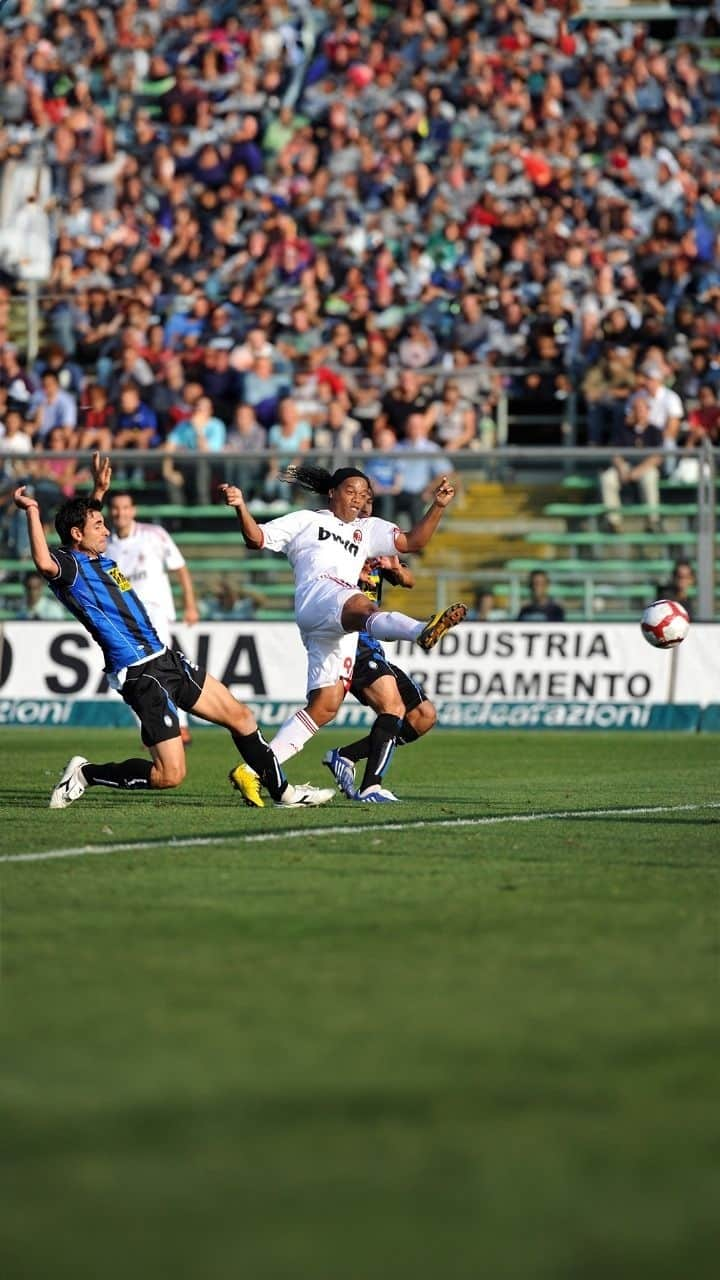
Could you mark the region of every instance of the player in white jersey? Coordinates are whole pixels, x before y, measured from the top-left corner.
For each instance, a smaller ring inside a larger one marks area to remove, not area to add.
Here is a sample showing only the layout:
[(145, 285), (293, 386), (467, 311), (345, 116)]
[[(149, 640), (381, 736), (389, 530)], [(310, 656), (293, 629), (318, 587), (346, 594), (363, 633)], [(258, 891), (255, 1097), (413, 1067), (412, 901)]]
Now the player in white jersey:
[[(158, 524), (137, 522), (135, 502), (128, 492), (118, 491), (111, 494), (109, 511), (112, 533), (107, 545), (107, 554), (116, 562), (142, 601), (157, 633), (167, 647), (171, 648), (171, 628), (177, 617), (168, 573), (176, 574), (182, 593), (183, 620), (190, 625), (196, 623), (199, 617), (191, 575), (182, 553), (168, 532)], [(191, 742), (187, 713), (181, 710), (179, 714), (182, 740), (186, 746)]]
[[(287, 720), (270, 744), (280, 763), (300, 751), (319, 728), (333, 720), (351, 683), (358, 635), (363, 628), (375, 640), (410, 640), (429, 651), (445, 633), (463, 619), (468, 609), (462, 604), (455, 604), (424, 622), (379, 608), (357, 585), (361, 567), (367, 558), (419, 551), (429, 542), (455, 492), (446, 475), (440, 478), (430, 508), (412, 529), (405, 533), (386, 520), (362, 515), (373, 492), (368, 478), (356, 468), (342, 468), (332, 474), (320, 468), (302, 465), (289, 468), (284, 478), (328, 497), (328, 508), (319, 511), (301, 510), (259, 526), (250, 512), (240, 489), (234, 486), (221, 486), (227, 504), (235, 508), (247, 547), (284, 552), (293, 567), (295, 580), (295, 616), (308, 657), (307, 705)], [(249, 804), (261, 803), (257, 781), (247, 767), (240, 764), (230, 776)], [(356, 799), (375, 802), (394, 799), (377, 784), (356, 795)], [(396, 738), (388, 731), (393, 746)]]

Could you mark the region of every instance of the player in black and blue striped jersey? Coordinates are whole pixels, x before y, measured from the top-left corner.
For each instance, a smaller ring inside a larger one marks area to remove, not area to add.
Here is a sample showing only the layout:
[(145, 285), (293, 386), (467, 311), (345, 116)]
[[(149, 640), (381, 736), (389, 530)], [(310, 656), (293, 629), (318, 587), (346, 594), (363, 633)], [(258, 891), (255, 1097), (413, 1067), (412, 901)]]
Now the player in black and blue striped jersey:
[[(102, 649), (108, 680), (140, 719), (142, 736), (152, 760), (137, 759), (93, 765), (83, 755), (71, 758), (51, 796), (50, 808), (64, 808), (82, 796), (88, 787), (101, 786), (134, 791), (177, 787), (184, 779), (186, 766), (178, 716), (178, 707), (228, 729), (240, 754), (258, 775), (257, 797), (246, 802), (262, 808), (259, 783), (263, 783), (276, 803), (290, 807), (322, 804), (333, 797), (333, 791), (289, 784), (275, 756), (259, 732), (250, 708), (236, 700), (225, 686), (178, 651), (167, 648), (159, 638), (139, 597), (113, 560), (104, 554), (109, 534), (102, 515), (102, 503), (96, 498), (74, 497), (62, 505), (54, 521), (62, 546), (51, 552), (46, 539), (38, 502), (21, 487), (14, 492), (15, 504), (26, 513), (33, 561), (57, 598), (75, 616)], [(110, 465), (96, 456), (93, 463), (96, 480), (101, 469), (109, 484)]]

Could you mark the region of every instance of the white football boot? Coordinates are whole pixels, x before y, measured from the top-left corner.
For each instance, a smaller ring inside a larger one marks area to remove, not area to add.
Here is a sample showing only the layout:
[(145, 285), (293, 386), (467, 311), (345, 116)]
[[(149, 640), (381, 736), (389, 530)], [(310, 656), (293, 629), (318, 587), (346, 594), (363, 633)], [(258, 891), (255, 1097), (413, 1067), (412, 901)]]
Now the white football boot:
[(336, 793), (334, 789), (328, 788), (316, 788), (307, 783), (301, 786), (288, 784), (278, 803), (283, 807), (315, 807), (325, 804), (334, 799)]
[(62, 809), (68, 806), (83, 795), (87, 787), (87, 783), (82, 774), (82, 767), (88, 763), (87, 757), (75, 756), (70, 759), (52, 793), (49, 804), (50, 809)]

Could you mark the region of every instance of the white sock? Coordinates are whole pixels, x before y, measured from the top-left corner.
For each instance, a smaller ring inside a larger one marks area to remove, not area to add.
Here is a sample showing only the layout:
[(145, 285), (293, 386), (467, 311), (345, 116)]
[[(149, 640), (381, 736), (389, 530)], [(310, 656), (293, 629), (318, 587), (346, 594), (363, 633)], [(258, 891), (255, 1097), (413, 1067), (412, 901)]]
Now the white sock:
[(288, 719), (281, 727), (270, 743), (271, 748), (280, 764), (301, 751), (306, 743), (317, 733), (318, 727), (304, 708)]
[(178, 721), (181, 728), (188, 728), (189, 726), (188, 713), (182, 709), (178, 707)]
[(425, 627), (425, 623), (398, 612), (381, 610), (370, 615), (366, 621), (365, 628), (368, 634), (378, 640), (416, 640)]

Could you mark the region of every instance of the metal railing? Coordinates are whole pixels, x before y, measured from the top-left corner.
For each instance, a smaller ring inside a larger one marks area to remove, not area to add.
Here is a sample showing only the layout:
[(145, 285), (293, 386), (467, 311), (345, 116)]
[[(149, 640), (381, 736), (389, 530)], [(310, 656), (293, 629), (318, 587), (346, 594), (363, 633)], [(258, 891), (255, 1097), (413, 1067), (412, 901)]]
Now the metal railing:
[[(469, 479), (504, 483), (521, 482), (531, 493), (534, 482), (563, 484), (569, 472), (576, 471), (590, 487), (581, 491), (597, 508), (601, 499), (592, 482), (615, 454), (613, 449), (565, 448), (522, 448), (509, 446), (485, 451), (469, 450), (447, 455), (448, 471), (456, 475), (461, 490)], [(682, 453), (697, 460), (697, 483), (672, 486), (672, 492), (697, 509), (687, 539), (669, 539), (669, 545), (685, 542), (694, 552), (697, 583), (697, 617), (710, 620), (715, 616), (717, 464), (720, 456), (707, 442), (703, 448)], [(150, 506), (167, 502), (167, 487), (162, 475), (163, 452), (156, 450), (124, 450), (111, 453), (115, 486), (135, 488)], [(501, 561), (485, 565), (462, 565), (458, 570), (442, 564), (434, 575), (438, 608), (447, 603), (446, 594), (449, 582), (507, 583), (512, 608), (517, 602), (528, 572), (506, 568)], [(212, 496), (234, 466), (264, 467), (274, 457), (270, 450), (239, 453), (230, 450), (201, 457), (186, 451), (175, 451), (171, 456), (189, 469), (204, 468), (208, 474), (208, 489)], [(595, 614), (599, 587), (608, 586), (608, 573), (602, 574), (591, 558), (584, 558), (578, 548), (570, 548), (575, 555), (572, 567), (554, 568), (554, 559), (538, 554), (537, 561), (559, 580), (579, 582), (587, 617)], [(87, 470), (92, 455), (70, 450), (17, 456), (4, 449), (0, 440), (0, 468), (29, 466), (50, 459), (74, 458)], [(503, 522), (488, 520), (482, 511), (464, 508), (454, 517), (470, 528), (480, 548), (484, 536), (503, 537)], [(351, 463), (361, 467), (378, 454), (344, 451), (329, 455), (327, 450), (312, 450), (302, 457), (331, 469)], [(615, 534), (611, 545), (627, 554), (625, 566), (613, 575), (617, 581), (642, 578), (643, 560), (634, 560), (632, 542), (624, 543), (622, 534)], [(6, 520), (13, 509), (11, 494), (14, 480), (6, 474), (0, 493), (0, 518)], [(551, 520), (525, 517), (528, 531), (546, 529), (548, 546), (552, 544)], [(401, 455), (403, 460), (438, 458), (434, 455), (406, 450)], [(191, 503), (186, 506), (188, 520), (202, 515), (203, 508)], [(422, 579), (430, 576), (420, 563), (416, 574)], [(299, 501), (288, 489), (287, 503)], [(653, 451), (637, 451), (637, 460)], [(306, 494), (301, 501), (314, 502), (313, 495)], [(261, 519), (269, 514), (260, 502)], [(80, 491), (88, 491), (84, 480)], [(452, 514), (444, 527), (451, 526)]]

